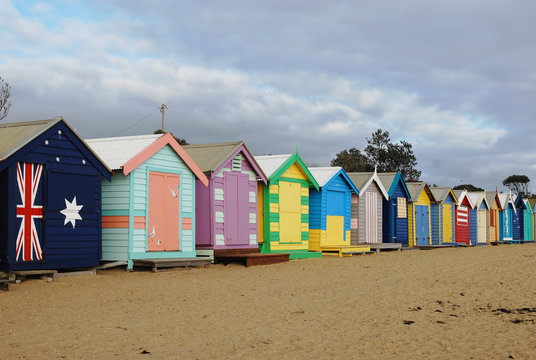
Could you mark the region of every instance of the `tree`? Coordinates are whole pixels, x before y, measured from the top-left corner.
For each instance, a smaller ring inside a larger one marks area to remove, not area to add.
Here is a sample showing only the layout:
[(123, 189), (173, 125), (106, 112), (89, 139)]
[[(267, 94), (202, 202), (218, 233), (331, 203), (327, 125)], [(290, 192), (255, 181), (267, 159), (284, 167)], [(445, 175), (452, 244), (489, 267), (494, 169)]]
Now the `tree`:
[[(182, 145), (191, 145), (184, 139), (182, 139), (174, 136), (174, 137), (179, 144)], [(163, 134), (164, 132), (160, 129), (154, 131), (154, 134)]]
[(392, 144), (388, 131), (383, 131), (379, 129), (372, 133), (372, 138), (366, 138), (368, 144), (363, 153), (354, 147), (348, 151), (344, 150), (338, 153), (331, 163), (332, 166), (342, 166), (347, 172), (358, 171), (373, 171), (376, 166), (378, 172), (395, 172), (400, 171), (405, 180), (419, 180), (421, 172), (415, 169), (417, 162), (412, 150), (412, 144), (405, 141), (401, 141), (397, 144)]
[(9, 111), (12, 104), (10, 100), (9, 101), (11, 94), (11, 86), (0, 77), (0, 86), (1, 84), (0, 93), (0, 121), (7, 117)]
[(369, 165), (366, 156), (359, 150), (355, 148), (352, 148), (348, 150), (343, 150), (336, 154), (335, 158), (331, 160), (331, 166), (340, 166), (347, 172), (364, 172), (373, 171), (374, 167)]
[(471, 184), (460, 184), (462, 185), (458, 185), (452, 188), (454, 190), (459, 190), (476, 191), (484, 191), (484, 189), (477, 187)]
[(531, 180), (525, 175), (511, 175), (503, 180), (503, 185), (509, 188), (513, 193), (520, 194), (524, 197), (530, 195), (528, 189), (528, 184)]

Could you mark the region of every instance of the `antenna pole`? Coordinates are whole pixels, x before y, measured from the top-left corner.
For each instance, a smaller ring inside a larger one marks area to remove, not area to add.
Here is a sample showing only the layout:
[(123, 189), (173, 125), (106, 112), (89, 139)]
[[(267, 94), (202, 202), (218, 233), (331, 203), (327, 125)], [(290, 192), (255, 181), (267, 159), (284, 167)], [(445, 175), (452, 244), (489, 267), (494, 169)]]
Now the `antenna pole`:
[(168, 109), (168, 106), (164, 104), (163, 103), (160, 107), (160, 111), (162, 114), (162, 125), (161, 129), (163, 133), (164, 131), (165, 114), (165, 110)]

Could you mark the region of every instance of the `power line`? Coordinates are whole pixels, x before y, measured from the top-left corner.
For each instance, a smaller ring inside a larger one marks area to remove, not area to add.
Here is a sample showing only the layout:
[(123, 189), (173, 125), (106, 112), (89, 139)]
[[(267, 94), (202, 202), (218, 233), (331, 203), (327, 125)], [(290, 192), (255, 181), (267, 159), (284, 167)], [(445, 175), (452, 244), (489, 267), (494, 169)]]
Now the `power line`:
[(133, 124), (115, 134), (112, 136), (117, 136), (128, 130), (142, 122), (142, 121), (146, 119), (153, 114), (158, 110), (159, 110), (159, 107), (156, 107), (151, 113), (139, 120)]

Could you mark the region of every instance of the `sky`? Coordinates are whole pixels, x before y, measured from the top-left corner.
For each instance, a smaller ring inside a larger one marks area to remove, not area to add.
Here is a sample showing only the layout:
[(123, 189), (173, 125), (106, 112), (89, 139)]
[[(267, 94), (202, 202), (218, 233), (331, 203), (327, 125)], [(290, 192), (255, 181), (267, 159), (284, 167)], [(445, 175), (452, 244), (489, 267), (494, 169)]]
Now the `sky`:
[(243, 140), (254, 155), (299, 152), (306, 164), (326, 167), (339, 151), (352, 148), (363, 149), (376, 128), (389, 132), (393, 142), (410, 141), (424, 181), (440, 186), (454, 186), (468, 183), (491, 190), (504, 188), (501, 182), (511, 174), (523, 174), (532, 179), (529, 189), (536, 193), (536, 147), (532, 138), (536, 131), (536, 2), (532, 0), (459, 0), (444, 1), (402, 0), (390, 1), (366, 0), (338, 1), (250, 0), (164, 1), (112, 0), (102, 1), (0, 1), (0, 76), (11, 85), (12, 107), (4, 122), (30, 121), (62, 116), (84, 138), (148, 134), (161, 127), (160, 104), (166, 104), (165, 130), (194, 144)]

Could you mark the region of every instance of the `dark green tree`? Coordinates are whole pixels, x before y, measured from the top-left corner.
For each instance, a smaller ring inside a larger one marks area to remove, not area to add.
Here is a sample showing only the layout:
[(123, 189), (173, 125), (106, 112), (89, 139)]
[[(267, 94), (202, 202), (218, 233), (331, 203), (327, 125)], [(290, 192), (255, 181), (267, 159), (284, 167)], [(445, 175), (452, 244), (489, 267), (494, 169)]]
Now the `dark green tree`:
[[(191, 145), (184, 139), (182, 139), (174, 136), (174, 137), (180, 145)], [(165, 133), (160, 129), (156, 130), (155, 130), (153, 134), (160, 134)]]
[(376, 165), (378, 172), (393, 172), (400, 171), (406, 180), (420, 180), (421, 172), (416, 169), (417, 161), (412, 149), (412, 144), (402, 140), (398, 143), (392, 143), (390, 137), (389, 132), (379, 129), (372, 133), (371, 139), (367, 138), (367, 144), (363, 153), (355, 148), (348, 150), (344, 150), (338, 153), (331, 163), (332, 166), (342, 166), (347, 172), (358, 171), (373, 171)]
[(459, 190), (476, 191), (484, 191), (484, 189), (482, 188), (477, 187), (471, 184), (460, 184), (462, 185), (458, 185), (452, 188), (454, 190)]
[(347, 172), (364, 172), (373, 171), (374, 167), (369, 164), (365, 155), (359, 150), (355, 148), (352, 148), (348, 150), (343, 150), (336, 154), (335, 158), (331, 160), (331, 166), (340, 166)]
[(528, 190), (528, 186), (530, 179), (525, 175), (511, 175), (503, 180), (503, 185), (509, 188), (513, 193), (520, 194), (524, 197), (530, 195)]

